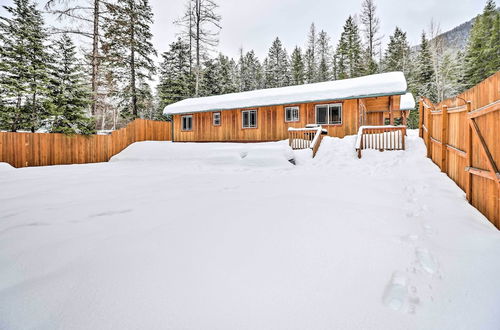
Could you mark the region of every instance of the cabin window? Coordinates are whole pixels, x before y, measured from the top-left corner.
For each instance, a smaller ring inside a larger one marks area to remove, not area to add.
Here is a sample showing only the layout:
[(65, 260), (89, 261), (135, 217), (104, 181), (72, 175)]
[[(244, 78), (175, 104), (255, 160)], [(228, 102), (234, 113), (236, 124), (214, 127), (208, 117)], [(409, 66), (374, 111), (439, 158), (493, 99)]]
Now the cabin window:
[(220, 126), (221, 124), (221, 113), (219, 112), (214, 112), (213, 115), (213, 125), (216, 126)]
[(181, 119), (182, 130), (185, 131), (191, 131), (192, 129), (192, 115), (188, 115), (186, 116), (182, 116)]
[(342, 104), (338, 103), (339, 104), (325, 104), (316, 106), (316, 124), (326, 124), (324, 125), (333, 124), (342, 124)]
[(257, 110), (245, 110), (243, 111), (242, 112), (242, 127), (245, 128), (256, 128), (257, 126)]
[(299, 120), (299, 107), (297, 106), (293, 106), (295, 107), (285, 107), (285, 121), (288, 122), (298, 122)]

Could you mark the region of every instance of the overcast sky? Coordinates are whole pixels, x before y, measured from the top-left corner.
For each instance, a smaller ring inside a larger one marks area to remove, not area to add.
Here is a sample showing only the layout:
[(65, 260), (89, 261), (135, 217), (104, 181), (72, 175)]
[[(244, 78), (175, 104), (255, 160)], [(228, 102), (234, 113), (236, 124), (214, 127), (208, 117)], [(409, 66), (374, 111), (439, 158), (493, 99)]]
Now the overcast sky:
[[(222, 26), (219, 49), (225, 54), (234, 57), (238, 55), (240, 46), (245, 50), (254, 49), (261, 60), (265, 56), (274, 38), (278, 35), (290, 54), (295, 45), (303, 46), (306, 42), (307, 35), (311, 22), (315, 22), (318, 31), (324, 29), (330, 37), (333, 45), (336, 45), (346, 19), (349, 15), (359, 13), (361, 8), (361, 0), (252, 0), (248, 1), (226, 0), (218, 0), (222, 17)], [(427, 28), (432, 17), (439, 24), (443, 32), (471, 19), (482, 11), (487, 0), (375, 0), (378, 15), (381, 22), (381, 31), (386, 42), (397, 25), (407, 32), (411, 45), (418, 43), (422, 29)], [(150, 0), (155, 16), (155, 23), (153, 27), (154, 43), (159, 52), (166, 51), (179, 30), (172, 22), (182, 14), (185, 0)]]
[[(272, 42), (277, 36), (281, 39), (290, 54), (296, 45), (304, 47), (311, 22), (315, 22), (318, 32), (322, 29), (330, 35), (332, 45), (336, 46), (344, 23), (348, 16), (360, 13), (362, 0), (251, 0), (247, 1), (231, 0), (215, 0), (220, 4), (219, 12), (222, 16), (219, 50), (225, 54), (237, 58), (241, 46), (245, 51), (254, 49), (261, 60), (265, 57)], [(411, 45), (418, 44), (422, 29), (427, 29), (432, 18), (438, 23), (443, 32), (471, 19), (482, 11), (487, 0), (375, 0), (377, 7), (377, 13), (381, 23), (381, 32), (384, 36), (384, 45), (397, 26), (406, 31)], [(155, 22), (152, 28), (154, 37), (153, 42), (159, 54), (167, 50), (169, 44), (175, 40), (180, 28), (173, 24), (174, 20), (182, 15), (186, 0), (150, 0), (154, 15)], [(12, 5), (14, 0), (0, 0), (1, 5)], [(47, 23), (54, 24), (53, 17), (47, 17)], [(40, 9), (46, 0), (38, 0)], [(5, 14), (4, 9), (0, 7), (0, 14)]]

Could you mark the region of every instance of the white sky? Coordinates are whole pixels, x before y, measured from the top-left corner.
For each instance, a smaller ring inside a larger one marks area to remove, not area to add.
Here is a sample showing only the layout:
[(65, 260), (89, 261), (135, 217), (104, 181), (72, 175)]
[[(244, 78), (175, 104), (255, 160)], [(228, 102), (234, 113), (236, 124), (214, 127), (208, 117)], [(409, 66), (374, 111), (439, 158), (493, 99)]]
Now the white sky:
[[(254, 49), (262, 60), (275, 37), (279, 36), (290, 54), (295, 45), (304, 46), (311, 22), (315, 22), (318, 31), (324, 29), (330, 37), (333, 45), (336, 45), (346, 19), (351, 14), (359, 14), (362, 0), (253, 0), (249, 1), (219, 0), (223, 28), (221, 32), (219, 50), (232, 57), (238, 57), (240, 46), (245, 50)], [(397, 25), (407, 32), (411, 44), (417, 44), (422, 30), (427, 28), (432, 17), (439, 24), (443, 32), (471, 19), (482, 11), (487, 0), (375, 0), (378, 15), (381, 22), (381, 30), (385, 43)], [(155, 16), (155, 23), (153, 27), (154, 43), (159, 53), (168, 49), (168, 44), (173, 41), (178, 29), (172, 22), (182, 14), (185, 0), (150, 0)]]
[[(304, 47), (311, 22), (315, 22), (318, 32), (323, 28), (330, 36), (333, 47), (337, 44), (344, 23), (348, 16), (359, 13), (361, 9), (361, 0), (253, 0), (249, 1), (219, 0), (219, 12), (222, 16), (219, 50), (229, 56), (237, 58), (241, 46), (245, 51), (254, 49), (262, 61), (273, 41), (278, 35), (290, 54), (295, 44)], [(407, 32), (410, 43), (415, 46), (419, 41), (421, 31), (428, 28), (431, 19), (440, 24), (441, 31), (447, 31), (481, 13), (487, 0), (375, 0), (378, 16), (381, 22), (381, 32), (384, 36), (383, 43), (387, 41), (397, 25)], [(159, 54), (167, 50), (169, 44), (175, 40), (179, 27), (173, 24), (174, 20), (183, 14), (185, 0), (150, 0), (153, 9), (155, 22), (152, 28), (154, 37), (153, 43)], [(13, 5), (13, 0), (0, 0), (0, 5)], [(53, 17), (47, 17), (47, 23), (54, 23)], [(40, 9), (46, 0), (38, 0)], [(0, 15), (4, 15), (6, 11), (0, 8)]]

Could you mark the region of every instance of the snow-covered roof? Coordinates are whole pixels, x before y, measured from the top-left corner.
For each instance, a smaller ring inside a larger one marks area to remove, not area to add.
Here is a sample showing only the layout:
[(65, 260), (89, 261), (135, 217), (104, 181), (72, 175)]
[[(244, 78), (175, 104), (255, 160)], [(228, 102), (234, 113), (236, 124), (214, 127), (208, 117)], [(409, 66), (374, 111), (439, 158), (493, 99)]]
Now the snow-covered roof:
[(413, 110), (415, 107), (415, 100), (412, 93), (407, 93), (403, 95), (401, 95), (400, 100), (400, 110)]
[(367, 97), (402, 94), (406, 94), (407, 84), (403, 72), (389, 72), (361, 77), (303, 85), (264, 89), (244, 92), (213, 96), (186, 99), (166, 106), (163, 112), (165, 114), (176, 114), (233, 109), (256, 107), (287, 104), (337, 100)]

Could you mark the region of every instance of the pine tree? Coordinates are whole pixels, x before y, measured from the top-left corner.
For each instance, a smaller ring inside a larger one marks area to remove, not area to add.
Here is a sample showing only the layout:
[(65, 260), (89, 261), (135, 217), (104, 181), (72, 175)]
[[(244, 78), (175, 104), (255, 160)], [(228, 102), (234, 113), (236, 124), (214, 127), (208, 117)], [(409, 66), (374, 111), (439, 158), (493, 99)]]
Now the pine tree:
[(0, 126), (13, 131), (23, 128), (29, 129), (33, 132), (40, 127), (41, 123), (47, 116), (46, 104), (47, 84), (48, 80), (47, 71), (48, 54), (44, 42), (47, 36), (45, 31), (43, 19), (35, 4), (28, 0), (14, 0), (14, 7), (3, 7), (11, 16), (10, 18), (0, 17), (0, 85), (3, 110), (0, 116)]
[(291, 85), (301, 85), (305, 83), (305, 67), (300, 47), (295, 47), (294, 51), (292, 52), (291, 59), (291, 68), (290, 72), (291, 80)]
[(253, 50), (252, 50), (243, 55), (242, 51), (238, 64), (238, 91), (248, 91), (258, 89), (262, 87), (262, 67), (260, 63)]
[(152, 56), (156, 56), (156, 52), (151, 42), (152, 35), (150, 30), (150, 26), (153, 22), (153, 16), (148, 0), (124, 0), (114, 3), (108, 3), (107, 6), (110, 15), (105, 21), (105, 35), (110, 51), (110, 61), (117, 73), (117, 77), (121, 83), (121, 90), (120, 95), (121, 99), (122, 115), (129, 116), (135, 118), (139, 116), (139, 103), (144, 101), (139, 98), (145, 93), (139, 88), (147, 82), (151, 80), (152, 76), (155, 72), (155, 66)]
[(380, 46), (381, 42), (381, 38), (379, 35), (380, 23), (379, 19), (376, 15), (376, 7), (373, 0), (363, 0), (362, 7), (361, 17), (361, 21), (363, 28), (362, 30), (365, 38), (364, 65), (366, 74), (372, 74), (378, 71), (378, 67), (376, 60), (376, 49)]
[(220, 22), (222, 17), (217, 13), (218, 5), (215, 0), (187, 0), (190, 12), (187, 16), (189, 21), (189, 36), (190, 40), (189, 47), (191, 57), (191, 48), (194, 53), (194, 64), (195, 86), (195, 96), (199, 94), (200, 85), (202, 70), (202, 60), (210, 47), (215, 47), (218, 43), (218, 34), (221, 28)]
[(266, 58), (265, 73), (265, 84), (266, 88), (275, 87), (279, 87), (288, 86), (290, 82), (289, 63), (287, 54), (279, 38), (276, 38), (268, 52), (268, 57)]
[(212, 59), (208, 59), (204, 64), (204, 69), (200, 83), (200, 87), (199, 96), (206, 96), (217, 95), (221, 94), (219, 82), (220, 82), (220, 69), (219, 64), (216, 60)]
[(472, 87), (500, 69), (500, 62), (499, 57), (500, 53), (499, 26), (500, 13), (496, 10), (496, 6), (493, 0), (488, 0), (486, 5), (482, 14), (476, 17), (471, 30), (464, 62), (464, 84), (466, 88)]
[(317, 37), (315, 25), (313, 22), (310, 27), (310, 31), (308, 37), (308, 43), (304, 57), (305, 61), (305, 79), (307, 83), (311, 83), (316, 82), (317, 78)]
[(330, 64), (329, 61), (330, 57), (331, 49), (328, 36), (326, 32), (320, 31), (318, 38), (318, 55), (319, 61), (317, 71), (317, 76), (316, 81), (321, 82), (325, 81), (329, 81), (331, 78)]
[(184, 14), (181, 18), (176, 20), (174, 23), (178, 25), (182, 28), (180, 34), (181, 37), (184, 42), (189, 45), (189, 61), (190, 73), (194, 72), (193, 71), (193, 65), (194, 59), (193, 52), (195, 33), (196, 32), (193, 7), (195, 4), (193, 0), (187, 0), (185, 6), (185, 10)]
[(53, 44), (52, 63), (50, 70), (50, 75), (51, 125), (50, 124), (51, 132), (71, 134), (77, 133), (82, 134), (89, 134), (94, 132), (94, 123), (86, 114), (91, 102), (90, 96), (90, 92), (85, 85), (81, 68), (81, 64), (76, 55), (75, 46), (68, 35), (64, 34)]
[(179, 38), (176, 42), (171, 43), (169, 47), (169, 51), (165, 52), (161, 55), (163, 59), (162, 63), (160, 65), (160, 72), (159, 83), (157, 88), (157, 92), (159, 100), (159, 106), (162, 110), (167, 105), (184, 99), (190, 97), (194, 94), (194, 75), (189, 73), (189, 44), (186, 43)]
[(338, 66), (338, 60), (337, 53), (335, 52), (333, 52), (332, 57), (331, 64), (332, 62), (332, 79), (335, 80), (339, 79), (338, 76), (339, 69)]
[(497, 10), (490, 36), (489, 42), (488, 46), (490, 55), (490, 61), (488, 67), (488, 72), (492, 74), (500, 69), (500, 15)]
[(349, 16), (343, 28), (343, 31), (336, 50), (337, 68), (337, 73), (338, 79), (352, 78), (360, 76), (363, 74), (362, 51), (362, 46), (360, 37), (358, 27), (353, 17)]
[(205, 70), (202, 77), (200, 88), (201, 95), (206, 96), (215, 95), (219, 95), (236, 92), (238, 89), (236, 83), (236, 64), (226, 56), (220, 54), (215, 60), (211, 59), (205, 62)]
[(441, 100), (452, 97), (460, 93), (461, 87), (460, 83), (461, 73), (460, 53), (455, 55), (448, 51), (444, 55), (441, 62), (440, 70), (439, 74), (441, 78), (442, 87), (440, 89), (441, 94), (438, 100)]
[(138, 89), (140, 94), (138, 98), (138, 109), (141, 114), (143, 118), (147, 119), (156, 120), (164, 120), (167, 118), (162, 115), (162, 111), (159, 110), (157, 104), (155, 104), (155, 97), (152, 90), (151, 86), (146, 82), (142, 81)]
[(71, 21), (71, 26), (63, 28), (55, 28), (55, 32), (62, 33), (60, 32), (75, 34), (92, 40), (92, 46), (89, 55), (91, 70), (90, 78), (91, 82), (92, 99), (91, 110), (92, 115), (97, 115), (98, 110), (99, 86), (99, 78), (103, 75), (100, 71), (101, 63), (103, 56), (99, 51), (102, 45), (101, 40), (102, 36), (101, 29), (104, 13), (104, 8), (105, 0), (91, 0), (83, 5), (80, 0), (47, 0), (45, 7), (49, 12), (56, 15), (58, 20), (65, 19)]
[(410, 69), (410, 46), (406, 36), (406, 32), (404, 32), (398, 27), (395, 28), (394, 34), (389, 37), (390, 39), (386, 49), (382, 63), (382, 68), (384, 72), (398, 71), (402, 71), (407, 77)]
[(430, 49), (429, 41), (427, 40), (425, 32), (423, 32), (421, 38), (420, 50), (417, 57), (416, 62), (416, 70), (415, 74), (416, 88), (417, 95), (422, 96), (428, 97), (431, 101), (436, 102), (437, 98), (434, 77), (435, 74), (432, 62), (432, 57)]

